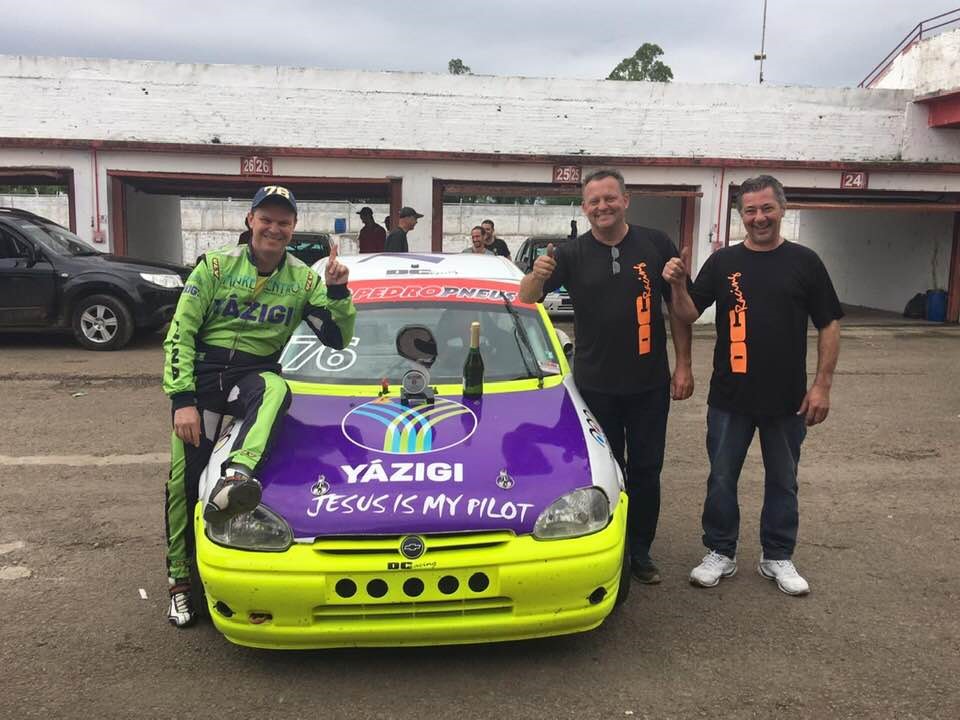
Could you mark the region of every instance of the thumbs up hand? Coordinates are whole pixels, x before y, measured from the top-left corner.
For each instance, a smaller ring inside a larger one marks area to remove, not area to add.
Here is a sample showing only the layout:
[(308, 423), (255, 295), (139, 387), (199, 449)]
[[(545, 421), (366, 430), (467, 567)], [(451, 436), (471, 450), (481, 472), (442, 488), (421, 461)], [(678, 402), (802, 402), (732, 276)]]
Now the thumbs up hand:
[(535, 260), (532, 271), (533, 275), (542, 282), (546, 282), (552, 275), (556, 267), (556, 261), (554, 258), (554, 245), (551, 243), (547, 245), (545, 254), (540, 256)]
[(681, 250), (680, 257), (671, 258), (665, 265), (662, 274), (663, 280), (674, 286), (684, 284), (689, 271), (691, 258), (691, 248), (685, 247)]
[(334, 244), (331, 248), (324, 271), (324, 281), (327, 286), (347, 284), (349, 271), (346, 266), (338, 261), (338, 245)]

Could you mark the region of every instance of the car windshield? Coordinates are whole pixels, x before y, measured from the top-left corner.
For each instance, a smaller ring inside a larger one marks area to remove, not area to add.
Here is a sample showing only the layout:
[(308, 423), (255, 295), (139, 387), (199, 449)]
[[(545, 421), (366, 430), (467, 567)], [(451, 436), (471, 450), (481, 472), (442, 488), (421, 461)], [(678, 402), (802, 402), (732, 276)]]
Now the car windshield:
[(45, 221), (41, 219), (11, 216), (7, 218), (33, 240), (37, 242), (49, 251), (59, 255), (96, 255), (101, 253), (68, 230), (54, 223)]
[(464, 363), (469, 347), (470, 324), (478, 320), (481, 330), (480, 350), (484, 364), (484, 379), (488, 382), (537, 377), (537, 367), (545, 375), (560, 374), (560, 366), (541, 319), (532, 309), (517, 307), (517, 314), (526, 331), (535, 357), (531, 357), (518, 336), (514, 320), (504, 305), (485, 303), (402, 302), (398, 303), (358, 303), (354, 338), (347, 349), (339, 351), (323, 346), (305, 322), (301, 324), (281, 354), (283, 373), (286, 379), (339, 384), (380, 384), (384, 378), (392, 385), (398, 384), (402, 376), (413, 364), (399, 355), (396, 348), (396, 335), (406, 325), (423, 325), (429, 328), (437, 340), (438, 356), (430, 370), (431, 382), (435, 384), (461, 383)]

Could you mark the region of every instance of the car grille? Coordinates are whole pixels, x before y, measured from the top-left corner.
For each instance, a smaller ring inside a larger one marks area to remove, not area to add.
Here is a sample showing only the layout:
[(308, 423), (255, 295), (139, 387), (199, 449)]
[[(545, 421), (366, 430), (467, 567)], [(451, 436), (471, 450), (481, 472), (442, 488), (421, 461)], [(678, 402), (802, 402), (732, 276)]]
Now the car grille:
[[(340, 536), (317, 539), (311, 546), (315, 552), (323, 554), (346, 555), (372, 555), (397, 556), (401, 539), (406, 536), (395, 535), (393, 536)], [(486, 533), (436, 535), (422, 535), (427, 550), (430, 554), (468, 549), (472, 550), (496, 547), (510, 542), (515, 536), (511, 532), (490, 532)]]

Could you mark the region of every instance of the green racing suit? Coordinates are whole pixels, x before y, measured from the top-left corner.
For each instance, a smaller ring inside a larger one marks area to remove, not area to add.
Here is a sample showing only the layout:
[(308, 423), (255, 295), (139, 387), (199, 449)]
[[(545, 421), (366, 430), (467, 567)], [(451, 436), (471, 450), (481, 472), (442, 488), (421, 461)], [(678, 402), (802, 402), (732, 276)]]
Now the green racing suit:
[(230, 414), (242, 421), (241, 431), (235, 439), (223, 471), (234, 467), (253, 478), (270, 447), (273, 435), (290, 402), (290, 391), (280, 376), (278, 363), (283, 347), (303, 319), (325, 345), (341, 350), (352, 340), (356, 311), (346, 285), (325, 287), (320, 276), (288, 252), (268, 278), (259, 275), (249, 246), (244, 245), (203, 254), (188, 278), (164, 342), (163, 390), (171, 398), (173, 410), (196, 405), (201, 418), (201, 438), (199, 448), (183, 442), (174, 432), (171, 439), (171, 465), (166, 490), (167, 566), (171, 581), (188, 579), (192, 561), (193, 539), (191, 515), (198, 496), (199, 479), (211, 455), (223, 414)]

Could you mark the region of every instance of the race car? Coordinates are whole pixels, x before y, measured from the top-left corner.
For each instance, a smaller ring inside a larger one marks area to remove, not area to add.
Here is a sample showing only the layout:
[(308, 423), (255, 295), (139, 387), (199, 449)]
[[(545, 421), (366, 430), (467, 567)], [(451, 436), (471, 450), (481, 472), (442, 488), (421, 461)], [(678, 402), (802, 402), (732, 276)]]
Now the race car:
[[(519, 301), (520, 271), (505, 257), (405, 253), (345, 257), (357, 315), (354, 339), (342, 351), (324, 347), (304, 323), (291, 338), (280, 360), (294, 398), (259, 477), (264, 490), (259, 508), (221, 523), (205, 524), (200, 512), (240, 427), (232, 422), (223, 431), (202, 480), (195, 515), (197, 565), (210, 618), (225, 638), (240, 645), (276, 649), (452, 644), (514, 640), (586, 631), (599, 625), (630, 590), (629, 555), (625, 547), (627, 501), (622, 474), (597, 423), (576, 390), (562, 343), (542, 306)], [(483, 367), (482, 394), (464, 395), (463, 371), (476, 321)]]

